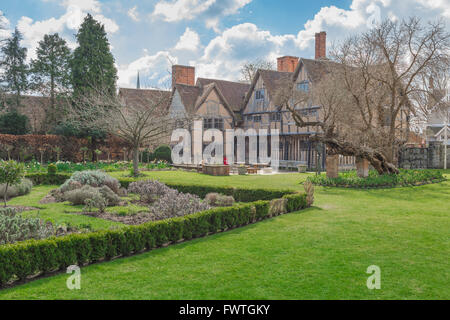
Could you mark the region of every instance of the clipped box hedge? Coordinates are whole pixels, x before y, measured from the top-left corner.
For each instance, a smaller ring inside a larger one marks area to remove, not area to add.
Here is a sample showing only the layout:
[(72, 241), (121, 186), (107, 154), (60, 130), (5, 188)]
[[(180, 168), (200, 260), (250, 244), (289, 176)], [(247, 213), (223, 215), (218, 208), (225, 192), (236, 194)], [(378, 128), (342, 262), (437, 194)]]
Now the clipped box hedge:
[(53, 174), (41, 173), (32, 173), (30, 174), (26, 174), (26, 178), (31, 180), (33, 183), (33, 185), (60, 185), (64, 183), (67, 179), (70, 179), (71, 175), (72, 174), (58, 173)]
[[(217, 208), (177, 218), (146, 223), (138, 226), (128, 226), (120, 229), (81, 234), (74, 234), (56, 238), (55, 237), (43, 240), (32, 240), (0, 246), (0, 286), (14, 280), (24, 280), (31, 276), (65, 269), (71, 265), (85, 265), (122, 256), (126, 256), (177, 242), (207, 235), (242, 226), (277, 215), (280, 212), (271, 212), (271, 201), (265, 200), (260, 200), (253, 202), (231, 207)], [(305, 194), (298, 193), (284, 195), (282, 203), (286, 206), (282, 212), (291, 212), (300, 210), (307, 207)], [(254, 196), (250, 193), (242, 193), (249, 197)], [(275, 198), (273, 202), (280, 200)]]

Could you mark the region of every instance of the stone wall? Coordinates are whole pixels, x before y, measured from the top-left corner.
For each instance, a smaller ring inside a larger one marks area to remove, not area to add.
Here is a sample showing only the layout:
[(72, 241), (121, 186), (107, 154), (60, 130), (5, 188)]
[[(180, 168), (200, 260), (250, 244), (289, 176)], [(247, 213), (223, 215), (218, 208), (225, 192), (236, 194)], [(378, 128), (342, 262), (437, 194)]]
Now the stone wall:
[[(444, 145), (440, 142), (430, 142), (428, 148), (405, 148), (400, 151), (399, 160), (399, 167), (406, 169), (442, 169), (444, 166)], [(450, 168), (450, 148), (448, 147), (447, 156), (448, 154), (447, 163), (447, 167)]]

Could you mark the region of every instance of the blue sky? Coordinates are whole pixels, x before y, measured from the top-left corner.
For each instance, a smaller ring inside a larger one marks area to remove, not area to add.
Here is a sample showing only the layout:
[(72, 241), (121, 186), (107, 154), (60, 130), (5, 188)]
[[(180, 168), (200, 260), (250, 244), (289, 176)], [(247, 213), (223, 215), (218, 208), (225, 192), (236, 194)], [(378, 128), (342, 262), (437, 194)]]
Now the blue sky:
[(238, 80), (240, 66), (247, 61), (261, 59), (275, 62), (277, 56), (292, 55), (303, 57), (314, 57), (314, 32), (326, 31), (328, 35), (327, 42), (328, 47), (355, 32), (366, 30), (371, 19), (399, 19), (417, 14), (425, 20), (441, 18), (450, 21), (450, 0), (317, 0), (313, 1), (295, 0), (134, 0), (126, 1), (108, 0), (0, 0), (0, 10), (4, 16), (2, 23), (8, 30), (0, 31), (0, 37), (5, 37), (16, 25), (24, 35), (23, 45), (29, 49), (29, 57), (32, 58), (37, 44), (44, 34), (57, 32), (65, 38), (73, 49), (76, 45), (74, 35), (84, 16), (89, 13), (105, 24), (119, 71), (119, 85), (123, 87), (135, 87), (137, 70), (141, 72), (141, 83), (148, 87), (168, 87), (170, 64), (176, 63), (196, 66), (197, 76)]

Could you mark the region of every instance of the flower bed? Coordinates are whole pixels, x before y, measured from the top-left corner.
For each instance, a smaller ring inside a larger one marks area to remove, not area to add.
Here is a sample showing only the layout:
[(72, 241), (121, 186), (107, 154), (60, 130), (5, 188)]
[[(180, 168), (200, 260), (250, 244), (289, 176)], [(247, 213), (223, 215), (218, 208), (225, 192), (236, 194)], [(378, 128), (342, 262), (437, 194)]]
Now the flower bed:
[(363, 178), (358, 177), (356, 171), (351, 171), (343, 173), (340, 173), (338, 178), (327, 178), (326, 175), (319, 175), (308, 177), (308, 181), (309, 181), (316, 185), (331, 187), (358, 188), (387, 188), (394, 187), (417, 186), (426, 184), (442, 182), (446, 180), (441, 171), (437, 170), (408, 170), (400, 169), (400, 173), (397, 175), (380, 175), (375, 171), (369, 171), (369, 177)]

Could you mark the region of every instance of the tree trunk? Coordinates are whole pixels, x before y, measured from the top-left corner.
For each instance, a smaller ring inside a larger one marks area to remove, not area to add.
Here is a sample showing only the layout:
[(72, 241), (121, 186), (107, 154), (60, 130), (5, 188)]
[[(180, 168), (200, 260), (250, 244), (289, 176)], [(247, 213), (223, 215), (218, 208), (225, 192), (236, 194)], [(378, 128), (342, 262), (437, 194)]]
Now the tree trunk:
[(133, 175), (136, 177), (140, 176), (139, 175), (139, 148), (137, 147), (133, 147)]
[(10, 184), (6, 183), (4, 197), (3, 201), (4, 199), (4, 206), (6, 209), (7, 205), (7, 193), (9, 185)]
[(368, 147), (363, 147), (355, 146), (349, 143), (345, 142), (341, 142), (334, 138), (322, 137), (315, 137), (315, 139), (320, 141), (324, 143), (328, 146), (329, 150), (328, 154), (340, 154), (346, 156), (353, 156), (362, 158), (367, 159), (370, 163), (380, 175), (385, 174), (398, 174), (399, 172), (398, 168), (392, 163), (388, 160), (386, 156), (379, 151), (372, 149)]

